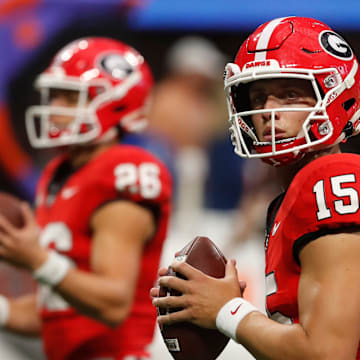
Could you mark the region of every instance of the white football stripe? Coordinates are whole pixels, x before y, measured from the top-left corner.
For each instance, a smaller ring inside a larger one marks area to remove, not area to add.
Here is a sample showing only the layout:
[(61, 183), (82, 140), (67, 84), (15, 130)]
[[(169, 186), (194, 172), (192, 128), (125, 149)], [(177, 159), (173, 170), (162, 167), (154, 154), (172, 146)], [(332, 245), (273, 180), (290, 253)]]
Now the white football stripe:
[[(261, 34), (257, 43), (256, 50), (262, 49), (266, 49), (270, 40), (272, 34), (274, 30), (279, 24), (283, 19), (288, 18), (286, 17), (281, 17), (283, 18), (278, 18), (271, 21), (266, 25)], [(266, 60), (266, 51), (262, 51), (264, 52), (256, 52), (255, 55), (255, 61), (261, 61)]]

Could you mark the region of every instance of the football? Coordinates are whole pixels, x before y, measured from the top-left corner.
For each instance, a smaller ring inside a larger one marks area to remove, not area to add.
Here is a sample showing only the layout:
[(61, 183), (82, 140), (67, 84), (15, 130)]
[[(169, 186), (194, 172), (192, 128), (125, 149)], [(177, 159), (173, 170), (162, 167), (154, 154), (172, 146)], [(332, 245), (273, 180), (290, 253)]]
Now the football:
[(11, 194), (4, 192), (0, 192), (0, 214), (6, 218), (12, 225), (19, 228), (24, 226), (24, 221), (20, 206), (21, 204), (21, 200), (15, 196)]
[[(204, 329), (190, 323), (184, 322), (166, 326), (161, 326), (160, 329), (163, 339), (169, 351), (175, 360), (212, 360), (216, 359), (228, 343), (229, 338), (217, 331), (212, 329)], [(175, 254), (175, 258), (180, 261), (184, 261), (194, 267), (212, 277), (221, 278), (225, 276), (225, 268), (227, 260), (222, 253), (212, 241), (206, 237), (199, 236), (194, 239), (181, 250)], [(161, 287), (159, 297), (170, 295), (180, 296), (177, 291)], [(168, 275), (173, 276), (180, 276), (169, 268)], [(158, 314), (165, 314), (169, 309), (158, 309)], [(176, 311), (176, 308), (171, 311)]]

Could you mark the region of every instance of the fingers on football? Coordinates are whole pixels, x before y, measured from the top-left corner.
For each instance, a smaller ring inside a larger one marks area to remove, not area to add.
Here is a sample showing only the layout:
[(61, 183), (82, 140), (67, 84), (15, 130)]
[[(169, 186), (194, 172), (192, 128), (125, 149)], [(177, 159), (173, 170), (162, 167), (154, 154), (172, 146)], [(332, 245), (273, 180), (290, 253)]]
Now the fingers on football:
[(168, 269), (166, 268), (160, 268), (158, 272), (159, 276), (163, 276), (167, 274)]
[(6, 234), (2, 232), (0, 232), (0, 256), (6, 258), (9, 254), (9, 250), (10, 252), (14, 245), (11, 237)]
[(170, 288), (178, 291), (182, 293), (184, 293), (188, 292), (188, 282), (185, 280), (172, 276), (164, 276), (159, 279), (159, 285), (163, 287)]
[(11, 235), (15, 235), (14, 234), (16, 230), (14, 227), (4, 216), (0, 215), (0, 229), (4, 230), (2, 231), (4, 232)]
[(151, 288), (150, 292), (150, 296), (153, 298), (155, 298), (159, 297), (159, 293), (160, 291), (159, 287), (153, 287), (155, 288)]
[(237, 280), (238, 276), (236, 267), (236, 263), (235, 260), (231, 259), (231, 260), (227, 262), (225, 270), (225, 278), (236, 278)]
[(24, 219), (25, 224), (28, 224), (34, 220), (34, 217), (33, 212), (30, 206), (27, 202), (26, 203), (25, 201), (21, 203), (21, 209)]
[(247, 286), (247, 285), (246, 281), (242, 280), (239, 280), (239, 285), (241, 290), (244, 291), (245, 291), (245, 290)]
[(0, 243), (0, 260), (6, 259), (7, 251), (5, 247)]
[(186, 279), (190, 280), (200, 278), (200, 277), (205, 275), (204, 273), (185, 262), (175, 260), (171, 265), (171, 267), (175, 272), (180, 274), (184, 276)]
[(189, 310), (185, 309), (184, 310), (178, 311), (164, 315), (158, 316), (157, 320), (160, 325), (170, 325), (174, 323), (180, 322), (187, 321), (191, 318)]
[(153, 301), (153, 305), (160, 308), (166, 308), (170, 309), (175, 308), (181, 308), (185, 307), (184, 300), (184, 296), (165, 296), (167, 297), (162, 297), (154, 298)]

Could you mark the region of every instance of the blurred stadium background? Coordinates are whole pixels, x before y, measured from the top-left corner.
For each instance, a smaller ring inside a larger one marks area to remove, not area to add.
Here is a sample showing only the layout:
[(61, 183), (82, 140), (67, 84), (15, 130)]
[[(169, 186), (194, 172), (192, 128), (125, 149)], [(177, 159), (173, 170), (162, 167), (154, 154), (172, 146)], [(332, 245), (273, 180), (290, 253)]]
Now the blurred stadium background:
[[(171, 262), (173, 253), (197, 235), (209, 236), (223, 249), (226, 255), (237, 258), (241, 276), (249, 282), (247, 296), (263, 309), (263, 263), (262, 246), (266, 203), (277, 190), (272, 185), (272, 172), (256, 162), (249, 164), (233, 155), (227, 132), (227, 117), (222, 90), (222, 74), (224, 62), (232, 60), (237, 49), (249, 32), (262, 23), (275, 17), (294, 15), (315, 17), (336, 29), (351, 43), (356, 54), (360, 56), (360, 8), (357, 0), (315, 0), (240, 1), (235, 0), (0, 0), (0, 191), (7, 191), (29, 201), (33, 201), (36, 182), (42, 167), (52, 155), (52, 151), (35, 152), (29, 145), (24, 128), (24, 113), (26, 108), (39, 100), (32, 86), (36, 75), (46, 67), (55, 51), (73, 39), (85, 36), (109, 36), (125, 41), (139, 50), (151, 66), (157, 84), (149, 131), (144, 136), (128, 138), (128, 142), (136, 143), (156, 153), (166, 162), (173, 173), (176, 185), (175, 211), (171, 228), (162, 259), (163, 264)], [(40, 341), (0, 333), (0, 358), (8, 360), (27, 359), (42, 359)], [(1, 264), (0, 271), (1, 294), (16, 296), (33, 289), (34, 285), (27, 275)], [(229, 344), (219, 359), (251, 359), (250, 355), (234, 344)], [(163, 360), (171, 358), (157, 333), (153, 346), (154, 359)], [(358, 138), (345, 146), (348, 151), (359, 152)], [(166, 104), (174, 105), (167, 113)], [(196, 84), (191, 82), (195, 77), (200, 79)], [(188, 98), (181, 97), (184, 88)]]

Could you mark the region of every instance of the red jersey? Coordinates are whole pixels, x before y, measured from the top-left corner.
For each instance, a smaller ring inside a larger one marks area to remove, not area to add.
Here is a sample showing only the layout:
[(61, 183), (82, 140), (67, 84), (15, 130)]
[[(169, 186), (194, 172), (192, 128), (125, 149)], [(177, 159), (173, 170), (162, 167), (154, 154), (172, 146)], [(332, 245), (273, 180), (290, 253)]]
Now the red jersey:
[[(40, 240), (43, 246), (55, 248), (61, 254), (68, 257), (80, 270), (90, 272), (91, 236), (90, 222), (91, 216), (99, 207), (108, 202), (119, 199), (125, 199), (142, 205), (153, 211), (157, 222), (157, 230), (152, 239), (145, 245), (141, 261), (140, 277), (137, 287), (131, 312), (125, 322), (116, 328), (110, 328), (88, 317), (81, 315), (62, 298), (48, 287), (40, 286), (39, 293), (43, 329), (42, 333), (46, 355), (49, 360), (88, 360), (98, 358), (121, 359), (128, 355), (148, 357), (146, 347), (152, 340), (156, 318), (156, 312), (151, 302), (149, 291), (156, 280), (162, 246), (166, 235), (169, 217), (171, 192), (171, 179), (169, 173), (163, 164), (149, 153), (137, 147), (124, 145), (118, 145), (110, 148), (74, 172), (69, 171), (69, 164), (64, 156), (54, 159), (44, 170), (37, 189), (36, 215), (41, 231)], [(120, 262), (124, 254), (119, 254)]]
[[(299, 259), (299, 254), (302, 248), (307, 244), (321, 236), (353, 228), (358, 230), (360, 225), (359, 206), (360, 182), (360, 156), (353, 154), (335, 154), (318, 158), (307, 165), (298, 172), (286, 192), (275, 199), (269, 207), (267, 221), (267, 234), (265, 242), (266, 258), (266, 276), (267, 310), (272, 319), (289, 324), (299, 322), (298, 305), (298, 286), (301, 270)], [(360, 350), (356, 358), (360, 360)]]

